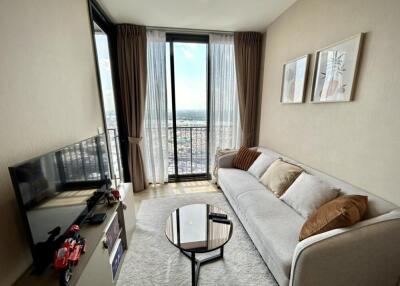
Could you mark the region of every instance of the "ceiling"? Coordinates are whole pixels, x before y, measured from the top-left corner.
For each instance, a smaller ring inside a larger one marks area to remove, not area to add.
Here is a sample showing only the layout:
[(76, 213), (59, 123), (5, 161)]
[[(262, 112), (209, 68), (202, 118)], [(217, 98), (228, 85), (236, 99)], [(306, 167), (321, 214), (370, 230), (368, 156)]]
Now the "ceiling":
[(293, 4), (297, 0), (98, 0), (99, 3), (110, 18), (116, 23), (131, 23), (149, 26), (178, 28), (197, 29), (229, 31), (265, 31), (266, 26), (269, 24)]

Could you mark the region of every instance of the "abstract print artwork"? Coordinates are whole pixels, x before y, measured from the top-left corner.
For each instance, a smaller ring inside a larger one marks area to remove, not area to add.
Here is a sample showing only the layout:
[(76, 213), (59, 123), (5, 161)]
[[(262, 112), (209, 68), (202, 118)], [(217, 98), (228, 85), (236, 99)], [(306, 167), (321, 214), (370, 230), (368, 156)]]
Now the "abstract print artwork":
[(281, 96), (281, 103), (302, 103), (304, 100), (304, 96), (305, 86), (308, 69), (309, 55), (306, 55), (291, 61), (285, 64), (283, 68), (283, 74)]
[(359, 58), (360, 50), (363, 34), (359, 34), (348, 39), (321, 50), (317, 52), (314, 78), (312, 102), (336, 102), (351, 101), (354, 90), (354, 80), (356, 75)]

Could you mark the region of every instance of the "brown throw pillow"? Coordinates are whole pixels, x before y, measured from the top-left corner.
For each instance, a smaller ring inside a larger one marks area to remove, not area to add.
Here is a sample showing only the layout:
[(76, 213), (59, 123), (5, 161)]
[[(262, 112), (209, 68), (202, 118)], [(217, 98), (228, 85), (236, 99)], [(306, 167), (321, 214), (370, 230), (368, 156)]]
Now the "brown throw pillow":
[(338, 228), (350, 226), (361, 220), (367, 209), (368, 197), (359, 195), (344, 195), (346, 196), (341, 196), (323, 205), (314, 212), (307, 220), (304, 224), (300, 232), (299, 241), (314, 235)]
[(242, 146), (237, 153), (234, 158), (232, 163), (234, 168), (241, 169), (247, 171), (249, 168), (258, 157), (261, 153), (254, 150), (250, 150), (250, 149), (244, 146)]
[(286, 162), (281, 159), (277, 159), (271, 164), (263, 175), (260, 179), (260, 182), (266, 186), (269, 190), (273, 192), (275, 196), (279, 197), (284, 194), (284, 193), (300, 174), (302, 173), (303, 169), (298, 166)]

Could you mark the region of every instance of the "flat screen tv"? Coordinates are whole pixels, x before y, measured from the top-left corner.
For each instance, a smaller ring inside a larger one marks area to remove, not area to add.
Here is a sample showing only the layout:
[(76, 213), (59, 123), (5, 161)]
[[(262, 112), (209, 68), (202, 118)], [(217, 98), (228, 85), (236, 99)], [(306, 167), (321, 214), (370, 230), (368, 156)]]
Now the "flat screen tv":
[(110, 181), (110, 170), (106, 139), (104, 133), (29, 160), (9, 168), (17, 199), (26, 227), (34, 261), (34, 265), (39, 271), (44, 269), (51, 261), (55, 251), (62, 242), (64, 234), (68, 231), (72, 224), (82, 224), (91, 212), (96, 204), (101, 200)]

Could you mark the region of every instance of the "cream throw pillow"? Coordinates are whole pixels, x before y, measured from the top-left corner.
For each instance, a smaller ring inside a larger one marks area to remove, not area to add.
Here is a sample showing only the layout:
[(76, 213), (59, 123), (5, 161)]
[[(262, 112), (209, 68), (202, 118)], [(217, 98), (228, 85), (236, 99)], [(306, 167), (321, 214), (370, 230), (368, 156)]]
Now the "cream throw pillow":
[(280, 159), (273, 162), (261, 178), (260, 181), (263, 184), (278, 197), (280, 197), (300, 174), (303, 170), (298, 166), (285, 162)]
[(284, 202), (295, 210), (302, 216), (305, 218), (307, 218), (316, 211), (319, 207), (328, 202), (336, 198), (339, 193), (339, 189), (335, 188), (327, 183), (322, 181), (316, 177), (304, 172), (303, 171), (288, 189), (280, 198)]
[(259, 157), (255, 160), (248, 170), (248, 172), (254, 176), (258, 179), (264, 174), (267, 169), (277, 158), (277, 156), (274, 156), (263, 153), (261, 153)]

